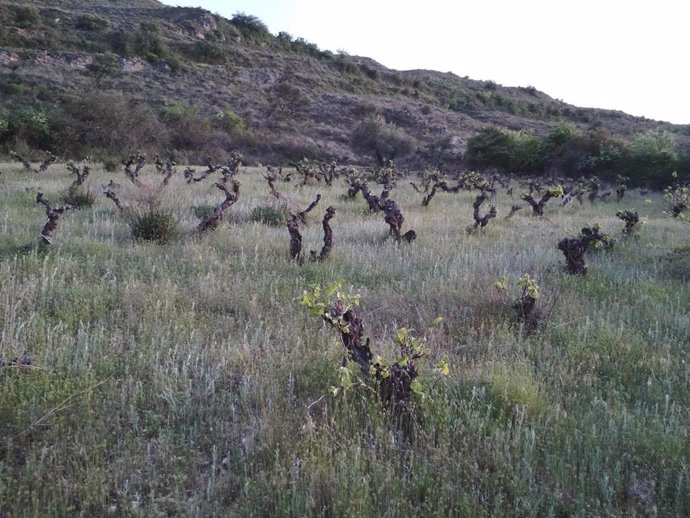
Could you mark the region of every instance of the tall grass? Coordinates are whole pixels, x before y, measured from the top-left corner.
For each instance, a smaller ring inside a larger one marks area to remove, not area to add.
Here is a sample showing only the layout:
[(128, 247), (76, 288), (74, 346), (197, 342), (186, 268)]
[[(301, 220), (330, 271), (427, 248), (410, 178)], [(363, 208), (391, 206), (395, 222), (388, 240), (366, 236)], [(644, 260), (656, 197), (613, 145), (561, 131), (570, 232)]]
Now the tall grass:
[[(14, 165), (3, 165), (0, 180), (0, 323), (0, 358), (7, 362), (0, 370), (0, 516), (503, 516), (687, 516), (690, 512), (690, 287), (665, 265), (672, 249), (688, 244), (688, 227), (663, 215), (662, 197), (653, 194), (651, 206), (633, 191), (620, 203), (547, 208), (546, 218), (536, 219), (523, 210), (509, 220), (502, 219), (514, 201), (500, 193), (494, 202), (500, 213), (483, 232), (469, 235), (463, 230), (472, 223), (472, 193), (438, 196), (429, 208), (421, 207), (421, 197), (402, 184), (393, 194), (418, 238), (412, 245), (393, 243), (381, 215), (369, 215), (363, 200), (343, 202), (344, 185), (320, 189), (323, 198), (303, 233), (305, 250), (321, 248), (320, 218), (328, 204), (336, 206), (334, 255), (326, 262), (299, 265), (289, 259), (287, 229), (251, 221), (254, 207), (265, 205), (267, 189), (256, 170), (241, 173), (241, 196), (217, 231), (199, 236), (193, 207), (214, 205), (220, 196), (210, 182), (186, 186), (180, 177), (171, 182), (169, 195), (179, 203), (180, 232), (166, 245), (134, 241), (127, 223), (106, 198), (62, 218), (51, 248), (35, 246), (45, 213), (34, 202), (36, 189), (54, 197), (69, 183), (67, 172), (58, 166), (48, 176), (27, 175)], [(401, 326), (423, 329), (437, 316), (444, 316), (444, 326), (430, 335), (432, 357), (449, 356), (452, 371), (446, 379), (425, 368), (424, 395), (416, 401), (413, 437), (404, 439), (377, 398), (358, 387), (332, 397), (344, 351), (335, 335), (295, 303), (308, 284), (340, 280), (363, 292), (363, 321), (384, 352), (394, 352), (390, 331)], [(567, 276), (556, 242), (597, 221), (607, 233), (618, 234), (624, 225), (614, 215), (621, 208), (635, 208), (645, 220), (636, 239), (620, 239), (612, 252), (590, 256), (587, 277)], [(530, 336), (515, 328), (491, 284), (503, 274), (515, 280), (525, 272), (536, 279), (551, 318)], [(320, 188), (280, 186), (296, 206), (307, 206)], [(113, 176), (95, 167), (89, 182), (94, 191)], [(6, 361), (30, 355), (32, 366), (20, 368)]]

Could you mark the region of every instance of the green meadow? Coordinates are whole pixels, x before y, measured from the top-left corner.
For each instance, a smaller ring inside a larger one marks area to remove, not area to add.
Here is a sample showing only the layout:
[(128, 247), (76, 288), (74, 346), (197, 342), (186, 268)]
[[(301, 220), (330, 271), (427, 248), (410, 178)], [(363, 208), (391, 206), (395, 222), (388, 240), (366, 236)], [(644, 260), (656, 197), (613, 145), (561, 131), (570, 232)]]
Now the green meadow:
[[(391, 193), (405, 217), (403, 231), (414, 229), (418, 237), (411, 245), (391, 240), (382, 213), (370, 214), (361, 195), (348, 201), (345, 181), (300, 187), (297, 182), (275, 184), (297, 213), (321, 193), (322, 201), (308, 216), (303, 235), (305, 252), (322, 248), (321, 218), (327, 206), (334, 205), (334, 249), (328, 261), (299, 264), (290, 258), (288, 229), (257, 222), (255, 208), (274, 204), (260, 169), (242, 168), (240, 197), (217, 230), (198, 235), (196, 214), (224, 199), (211, 180), (186, 185), (179, 172), (160, 199), (179, 222), (176, 236), (165, 245), (134, 240), (125, 220), (100, 187), (111, 180), (121, 183), (121, 201), (138, 203), (136, 192), (122, 173), (107, 173), (97, 165), (87, 183), (97, 199), (94, 205), (63, 214), (51, 246), (38, 245), (46, 211), (34, 201), (39, 190), (57, 205), (71, 179), (62, 164), (43, 174), (26, 173), (16, 164), (0, 164), (0, 516), (12, 517), (405, 516), (689, 516), (690, 506), (690, 227), (668, 216), (662, 195), (629, 190), (623, 200), (560, 206), (558, 198), (550, 201), (542, 218), (533, 217), (527, 205), (502, 190), (490, 201), (499, 212), (483, 231), (468, 233), (476, 192), (438, 193), (427, 208), (405, 178)], [(315, 283), (324, 287), (339, 279), (348, 292), (361, 294), (360, 315), (375, 353), (391, 360), (396, 358), (395, 331), (402, 327), (416, 330), (430, 352), (419, 364), (421, 386), (411, 403), (412, 426), (404, 432), (367, 381), (338, 391), (345, 352), (338, 333), (298, 304), (302, 293)], [(589, 251), (587, 276), (568, 275), (557, 242), (596, 222), (617, 241), (612, 251)], [(536, 331), (528, 333), (513, 316), (510, 306), (519, 295), (518, 278), (527, 272), (539, 286), (538, 310), (544, 315)], [(642, 219), (635, 238), (623, 238), (616, 210), (637, 209)], [(161, 181), (148, 166), (143, 178), (152, 185)], [(525, 205), (512, 218), (504, 218), (514, 203)], [(436, 366), (447, 357), (447, 376)], [(505, 291), (494, 284), (507, 275)]]

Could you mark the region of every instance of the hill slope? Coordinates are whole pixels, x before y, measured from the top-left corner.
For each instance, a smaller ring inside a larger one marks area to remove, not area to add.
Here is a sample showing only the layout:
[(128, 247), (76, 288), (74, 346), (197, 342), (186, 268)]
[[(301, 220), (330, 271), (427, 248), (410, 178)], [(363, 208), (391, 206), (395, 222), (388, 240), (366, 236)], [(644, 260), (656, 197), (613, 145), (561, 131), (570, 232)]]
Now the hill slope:
[[(368, 115), (379, 114), (419, 141), (410, 163), (427, 164), (438, 160), (438, 149), (443, 149), (445, 161), (460, 160), (469, 138), (490, 124), (543, 135), (556, 124), (567, 120), (580, 128), (624, 137), (659, 127), (675, 134), (681, 147), (690, 145), (689, 128), (627, 115), (622, 112), (579, 108), (557, 100), (531, 87), (507, 88), (490, 81), (478, 81), (428, 70), (394, 71), (366, 58), (323, 52), (307, 41), (286, 34), (270, 35), (259, 19), (249, 16), (228, 20), (201, 9), (166, 7), (154, 0), (108, 1), (92, 2), (60, 0), (0, 4), (0, 131), (1, 150), (47, 148), (66, 155), (122, 153), (133, 145), (154, 151), (175, 149), (180, 159), (199, 160), (221, 156), (233, 147), (255, 161), (275, 162), (308, 157), (355, 162), (365, 160), (351, 151), (350, 136), (357, 124)], [(111, 133), (102, 134), (106, 125)]]

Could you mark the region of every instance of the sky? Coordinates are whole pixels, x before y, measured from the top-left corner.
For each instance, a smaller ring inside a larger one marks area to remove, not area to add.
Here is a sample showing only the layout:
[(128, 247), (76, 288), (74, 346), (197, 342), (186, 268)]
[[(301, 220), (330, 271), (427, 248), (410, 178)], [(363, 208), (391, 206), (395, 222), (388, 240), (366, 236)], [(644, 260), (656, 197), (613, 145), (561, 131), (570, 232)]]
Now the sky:
[(679, 0), (425, 0), (349, 0), (345, 2), (330, 0), (161, 0), (168, 5), (201, 7), (230, 19), (238, 11), (259, 17), (273, 34), (284, 31), (318, 45), (322, 49), (369, 57), (390, 68), (398, 70), (429, 69), (482, 80), (491, 80), (506, 86), (533, 86), (551, 96), (577, 106), (621, 110), (630, 114), (680, 124), (690, 124), (689, 81), (687, 22), (690, 18), (690, 2)]

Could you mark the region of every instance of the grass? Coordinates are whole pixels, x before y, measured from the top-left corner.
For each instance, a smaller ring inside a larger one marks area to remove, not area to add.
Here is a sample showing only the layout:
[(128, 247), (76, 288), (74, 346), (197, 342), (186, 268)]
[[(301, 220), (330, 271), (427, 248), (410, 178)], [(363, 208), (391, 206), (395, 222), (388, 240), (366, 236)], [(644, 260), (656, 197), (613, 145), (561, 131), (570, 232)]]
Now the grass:
[[(180, 221), (177, 237), (164, 246), (135, 240), (126, 221), (103, 196), (91, 207), (65, 214), (49, 249), (36, 244), (46, 214), (34, 201), (38, 188), (55, 201), (71, 180), (60, 165), (47, 176), (27, 175), (13, 164), (0, 166), (0, 313), (0, 360), (31, 355), (31, 367), (0, 367), (0, 516), (503, 516), (687, 516), (690, 512), (690, 288), (667, 259), (688, 245), (688, 227), (664, 215), (661, 195), (651, 195), (651, 206), (633, 191), (623, 201), (558, 209), (554, 203), (541, 220), (522, 213), (503, 219), (513, 201), (502, 193), (494, 201), (500, 213), (483, 232), (469, 235), (463, 230), (472, 223), (472, 194), (439, 195), (427, 209), (404, 181), (394, 193), (406, 218), (402, 230), (415, 229), (419, 237), (411, 246), (392, 243), (381, 215), (368, 215), (364, 201), (342, 202), (345, 187), (281, 187), (294, 206), (306, 207), (318, 191), (324, 196), (303, 233), (305, 250), (321, 248), (321, 217), (328, 204), (336, 206), (334, 255), (327, 261), (299, 266), (289, 259), (287, 229), (252, 221), (253, 209), (266, 203), (266, 184), (255, 170), (242, 171), (240, 198), (217, 231), (199, 236), (193, 207), (216, 206), (220, 196), (210, 181), (188, 186), (178, 177), (168, 187)], [(423, 330), (439, 315), (444, 325), (430, 334), (431, 359), (422, 366), (425, 397), (416, 400), (413, 436), (406, 441), (375, 397), (357, 387), (333, 398), (343, 351), (334, 333), (299, 307), (296, 300), (310, 283), (326, 284), (340, 278), (363, 295), (363, 322), (382, 354), (393, 355), (392, 331), (402, 326)], [(587, 277), (565, 275), (557, 240), (597, 221), (607, 233), (618, 235), (624, 226), (614, 215), (621, 208), (635, 208), (646, 221), (635, 240), (619, 239), (613, 251), (589, 256)], [(550, 320), (529, 337), (516, 330), (491, 284), (503, 275), (515, 279), (527, 272), (540, 284), (540, 304), (553, 305)], [(94, 192), (114, 175), (95, 168), (88, 182)], [(452, 368), (447, 378), (434, 373), (433, 365), (446, 354)]]

